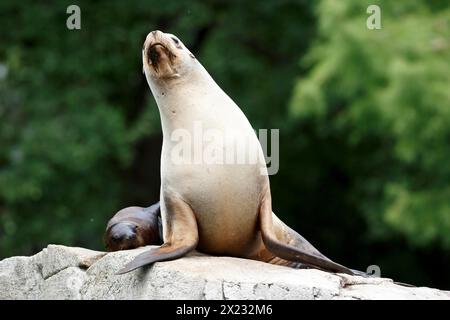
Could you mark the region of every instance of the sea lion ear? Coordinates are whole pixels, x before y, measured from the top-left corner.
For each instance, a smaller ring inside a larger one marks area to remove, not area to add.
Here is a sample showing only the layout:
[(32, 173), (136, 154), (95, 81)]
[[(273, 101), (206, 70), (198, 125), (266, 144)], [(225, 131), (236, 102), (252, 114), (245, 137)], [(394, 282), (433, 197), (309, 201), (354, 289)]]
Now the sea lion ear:
[(196, 59), (194, 55), (191, 53), (189, 53), (189, 56), (194, 59)]

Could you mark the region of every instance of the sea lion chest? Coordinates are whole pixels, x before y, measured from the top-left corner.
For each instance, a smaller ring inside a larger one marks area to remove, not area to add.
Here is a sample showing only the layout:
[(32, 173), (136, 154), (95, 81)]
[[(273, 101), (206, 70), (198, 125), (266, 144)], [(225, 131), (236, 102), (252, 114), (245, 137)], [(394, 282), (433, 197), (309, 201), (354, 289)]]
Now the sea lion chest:
[(161, 164), (162, 191), (169, 190), (178, 194), (189, 204), (195, 213), (199, 232), (198, 250), (209, 253), (241, 256), (247, 254), (260, 244), (260, 238), (257, 229), (257, 221), (261, 190), (267, 177), (261, 174), (260, 156), (261, 150), (258, 140), (250, 124), (242, 112), (227, 95), (219, 93), (211, 94), (211, 90), (195, 97), (185, 93), (182, 108), (176, 102), (166, 101), (163, 107), (167, 108), (162, 119), (164, 137)]

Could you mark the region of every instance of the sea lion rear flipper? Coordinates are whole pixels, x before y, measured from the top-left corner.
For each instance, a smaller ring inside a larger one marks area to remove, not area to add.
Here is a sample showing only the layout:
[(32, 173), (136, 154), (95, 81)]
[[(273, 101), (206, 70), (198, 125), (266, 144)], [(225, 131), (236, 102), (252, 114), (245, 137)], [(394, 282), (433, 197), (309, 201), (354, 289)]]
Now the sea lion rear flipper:
[(117, 272), (117, 274), (124, 274), (145, 265), (160, 261), (166, 261), (178, 258), (186, 254), (196, 248), (198, 241), (198, 233), (197, 224), (194, 213), (189, 205), (182, 200), (176, 197), (165, 197), (166, 208), (169, 214), (167, 214), (168, 220), (165, 225), (164, 245), (151, 249), (138, 255), (122, 269)]
[[(271, 253), (280, 258), (291, 261), (299, 262), (325, 270), (353, 275), (354, 273), (348, 268), (334, 262), (324, 256), (308, 242), (302, 237), (296, 233), (295, 239), (292, 239), (292, 233), (288, 234), (292, 241), (287, 241), (277, 234), (279, 230), (275, 230), (275, 227), (281, 226), (274, 224), (272, 213), (270, 195), (262, 200), (259, 213), (260, 217), (260, 227), (263, 241), (265, 246)], [(288, 232), (293, 231), (289, 228)], [(290, 244), (294, 241), (294, 245)]]

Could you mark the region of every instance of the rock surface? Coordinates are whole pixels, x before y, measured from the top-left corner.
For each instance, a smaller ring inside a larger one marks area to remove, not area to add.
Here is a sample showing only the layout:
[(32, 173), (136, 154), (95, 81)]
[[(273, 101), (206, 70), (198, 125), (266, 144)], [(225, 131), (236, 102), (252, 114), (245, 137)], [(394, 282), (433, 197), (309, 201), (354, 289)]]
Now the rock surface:
[(114, 275), (118, 270), (146, 248), (108, 253), (50, 244), (46, 249), (31, 257), (12, 257), (0, 261), (0, 299), (284, 299), (450, 299), (450, 292), (423, 287), (415, 288), (400, 286), (385, 278), (366, 278), (328, 273), (311, 269), (299, 270), (250, 260), (227, 257), (213, 257), (194, 253), (177, 260), (157, 263), (152, 266), (139, 269), (124, 275)]

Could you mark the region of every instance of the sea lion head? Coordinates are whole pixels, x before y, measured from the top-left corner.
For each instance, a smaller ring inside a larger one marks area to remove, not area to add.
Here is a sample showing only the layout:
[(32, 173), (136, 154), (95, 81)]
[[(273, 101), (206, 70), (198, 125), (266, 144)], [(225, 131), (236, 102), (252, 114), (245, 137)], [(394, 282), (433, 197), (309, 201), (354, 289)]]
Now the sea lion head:
[(143, 46), (143, 50), (142, 54), (143, 58), (143, 70), (145, 74), (153, 80), (168, 81), (181, 77), (189, 71), (196, 63), (195, 57), (175, 35), (156, 30), (149, 33), (147, 36)]
[(141, 246), (161, 244), (161, 232), (160, 228), (159, 205), (157, 209), (152, 206), (148, 208), (136, 207), (127, 207), (117, 212), (109, 221), (107, 225), (104, 237), (104, 242), (108, 251), (116, 251), (120, 250), (133, 249)]

